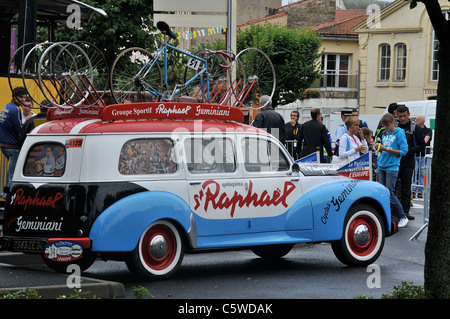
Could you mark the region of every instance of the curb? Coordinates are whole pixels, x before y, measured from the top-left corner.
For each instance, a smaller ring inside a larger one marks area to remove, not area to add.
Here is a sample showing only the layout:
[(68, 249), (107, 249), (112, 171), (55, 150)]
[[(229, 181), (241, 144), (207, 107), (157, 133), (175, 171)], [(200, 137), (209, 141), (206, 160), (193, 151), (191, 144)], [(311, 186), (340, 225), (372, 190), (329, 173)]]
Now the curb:
[[(0, 252), (0, 264), (4, 264), (12, 267), (9, 269), (24, 273), (31, 278), (47, 277), (49, 282), (56, 282), (57, 284), (43, 286), (32, 282), (24, 284), (23, 282), (15, 286), (3, 287), (0, 282), (0, 291), (15, 292), (27, 288), (32, 289), (37, 291), (41, 299), (54, 299), (64, 295), (66, 297), (74, 293), (75, 288), (69, 288), (66, 282), (71, 282), (69, 278), (70, 274), (61, 274), (54, 272), (47, 267), (42, 260), (41, 256), (37, 255), (32, 255), (20, 253)], [(106, 299), (125, 297), (125, 290), (122, 283), (115, 282), (96, 279), (82, 276), (80, 279), (80, 288), (83, 293), (83, 297), (88, 298), (99, 298)], [(28, 274), (28, 270), (29, 272), (36, 271), (41, 273), (36, 274)]]

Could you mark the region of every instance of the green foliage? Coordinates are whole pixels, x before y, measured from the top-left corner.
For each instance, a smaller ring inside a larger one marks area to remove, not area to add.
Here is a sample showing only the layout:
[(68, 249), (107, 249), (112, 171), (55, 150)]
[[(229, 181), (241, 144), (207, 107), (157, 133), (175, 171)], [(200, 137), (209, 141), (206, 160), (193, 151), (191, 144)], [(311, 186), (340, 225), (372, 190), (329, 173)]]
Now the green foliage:
[(258, 48), (267, 54), (271, 60), (275, 68), (277, 84), (273, 99), (275, 104), (283, 104), (292, 102), (299, 98), (302, 94), (314, 81), (320, 77), (320, 65), (321, 49), (322, 39), (311, 30), (307, 29), (292, 29), (275, 25), (267, 24), (265, 25), (253, 25), (249, 28), (239, 32), (237, 36), (237, 52), (250, 47)]
[(40, 296), (39, 296), (37, 291), (29, 288), (30, 287), (26, 287), (26, 288), (19, 290), (15, 292), (0, 291), (0, 299), (40, 299)]
[(134, 299), (143, 299), (148, 296), (151, 297), (153, 297), (153, 295), (144, 287), (140, 285), (141, 286), (133, 286), (131, 291)]
[(422, 286), (414, 285), (412, 283), (402, 282), (401, 286), (394, 286), (394, 290), (392, 294), (383, 294), (381, 298), (384, 299), (428, 299), (429, 295), (427, 294)]
[[(110, 66), (118, 53), (122, 50), (129, 47), (134, 46), (145, 48), (153, 51), (155, 36), (148, 32), (156, 30), (152, 25), (151, 19), (153, 12), (152, 2), (145, 0), (132, 0), (128, 1), (116, 0), (106, 0), (102, 1), (90, 0), (84, 0), (85, 3), (104, 10), (109, 16), (105, 17), (99, 14), (92, 14), (88, 20), (82, 20), (81, 25), (79, 29), (70, 29), (64, 24), (59, 24), (55, 32), (55, 41), (86, 41), (91, 43), (103, 51)], [(41, 29), (37, 41), (42, 42), (46, 40), (47, 31)]]
[[(73, 289), (73, 292), (68, 295), (70, 296), (62, 295), (57, 298), (58, 299), (87, 299), (86, 297), (89, 293), (88, 291), (84, 292), (80, 289)], [(99, 299), (94, 295), (92, 299)]]

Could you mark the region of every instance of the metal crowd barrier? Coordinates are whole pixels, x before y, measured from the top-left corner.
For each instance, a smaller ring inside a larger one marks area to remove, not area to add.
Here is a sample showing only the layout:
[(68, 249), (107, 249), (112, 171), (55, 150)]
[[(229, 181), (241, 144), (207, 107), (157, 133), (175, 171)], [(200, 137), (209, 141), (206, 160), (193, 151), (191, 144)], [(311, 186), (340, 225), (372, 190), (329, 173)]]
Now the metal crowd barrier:
[[(429, 217), (430, 197), (431, 175), (432, 162), (433, 156), (432, 154), (427, 154), (424, 159), (424, 165), (418, 165), (416, 168), (417, 174), (421, 173), (421, 170), (423, 170), (424, 176), (424, 184), (420, 185), (417, 183), (412, 186), (423, 186), (424, 214), (424, 224), (410, 239), (410, 241), (416, 240), (420, 235), (424, 229), (428, 227)], [(419, 174), (414, 176), (420, 176)]]
[(295, 160), (299, 159), (298, 158), (296, 155), (297, 140), (296, 142), (296, 140), (286, 140), (285, 143), (286, 148), (293, 158)]

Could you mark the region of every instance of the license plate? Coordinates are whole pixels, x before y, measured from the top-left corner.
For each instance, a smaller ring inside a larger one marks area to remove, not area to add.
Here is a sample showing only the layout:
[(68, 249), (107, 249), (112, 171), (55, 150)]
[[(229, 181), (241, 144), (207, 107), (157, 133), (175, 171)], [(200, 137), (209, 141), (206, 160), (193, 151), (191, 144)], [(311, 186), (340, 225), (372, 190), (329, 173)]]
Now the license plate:
[(45, 241), (31, 240), (14, 240), (12, 244), (12, 250), (23, 251), (43, 251), (45, 247), (46, 242)]

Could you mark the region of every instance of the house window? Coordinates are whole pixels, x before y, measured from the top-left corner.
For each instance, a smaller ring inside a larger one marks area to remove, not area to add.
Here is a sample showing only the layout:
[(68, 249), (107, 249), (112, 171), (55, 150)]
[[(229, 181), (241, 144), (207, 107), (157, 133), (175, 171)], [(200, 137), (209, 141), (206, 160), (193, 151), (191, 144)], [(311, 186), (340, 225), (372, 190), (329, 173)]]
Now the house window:
[(406, 45), (402, 43), (395, 45), (395, 81), (405, 81), (406, 77), (406, 60), (407, 58)]
[[(433, 30), (432, 49), (432, 53), (431, 51), (432, 56), (431, 63), (431, 81), (438, 81), (439, 77), (439, 65), (437, 56), (438, 54), (439, 46), (439, 42), (436, 36), (434, 31)], [(446, 20), (450, 20), (450, 13), (446, 10), (443, 14)]]
[(379, 55), (380, 55), (379, 68), (379, 81), (389, 81), (390, 75), (390, 65), (391, 53), (391, 49), (389, 44), (383, 44), (378, 48), (380, 48)]
[(349, 88), (350, 55), (328, 54), (324, 54), (322, 57), (322, 71), (323, 77), (321, 80), (321, 87)]

